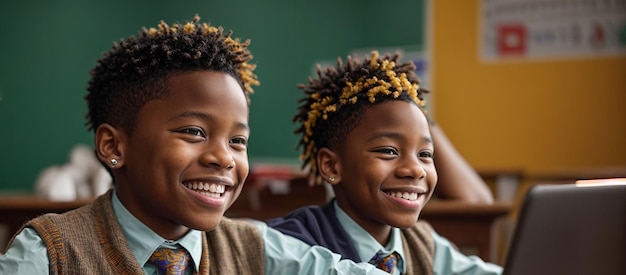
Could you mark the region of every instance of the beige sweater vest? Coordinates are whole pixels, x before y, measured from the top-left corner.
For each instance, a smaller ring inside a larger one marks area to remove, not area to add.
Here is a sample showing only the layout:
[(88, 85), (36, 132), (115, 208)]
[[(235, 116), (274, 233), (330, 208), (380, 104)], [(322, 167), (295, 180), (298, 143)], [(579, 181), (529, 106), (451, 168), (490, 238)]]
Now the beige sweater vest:
[[(144, 274), (141, 266), (136, 260), (126, 241), (112, 209), (111, 200), (111, 190), (95, 200), (92, 204), (61, 214), (46, 214), (30, 221), (24, 226), (34, 228), (44, 241), (48, 252), (50, 274)], [(202, 243), (202, 253), (199, 274), (264, 274), (264, 253), (263, 241), (256, 227), (248, 223), (224, 218), (215, 230), (203, 234)]]
[(435, 248), (434, 240), (432, 236), (432, 227), (427, 222), (419, 221), (413, 227), (402, 230), (402, 240), (405, 256), (406, 274), (416, 275), (419, 274), (433, 274), (433, 268)]

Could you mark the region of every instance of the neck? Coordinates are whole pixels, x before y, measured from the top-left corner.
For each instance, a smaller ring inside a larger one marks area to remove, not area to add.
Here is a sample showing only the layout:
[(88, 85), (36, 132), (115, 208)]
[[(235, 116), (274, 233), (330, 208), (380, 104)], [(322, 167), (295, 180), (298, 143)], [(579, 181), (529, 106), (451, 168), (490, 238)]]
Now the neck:
[(391, 231), (391, 227), (387, 225), (383, 228), (376, 228), (373, 230), (369, 229), (365, 228), (371, 236), (372, 235), (384, 248), (386, 246), (390, 239)]
[(138, 201), (136, 198), (127, 196), (128, 192), (121, 188), (117, 188), (116, 193), (123, 206), (137, 219), (161, 237), (167, 240), (177, 240), (183, 237), (190, 229), (183, 225), (174, 222), (156, 218), (148, 214), (140, 204), (136, 203)]
[(383, 246), (386, 246), (390, 239), (391, 229), (392, 227), (389, 225), (376, 220), (374, 220), (368, 217), (362, 217), (358, 215), (348, 207), (344, 207), (341, 200), (336, 200), (340, 208), (353, 220), (366, 231)]

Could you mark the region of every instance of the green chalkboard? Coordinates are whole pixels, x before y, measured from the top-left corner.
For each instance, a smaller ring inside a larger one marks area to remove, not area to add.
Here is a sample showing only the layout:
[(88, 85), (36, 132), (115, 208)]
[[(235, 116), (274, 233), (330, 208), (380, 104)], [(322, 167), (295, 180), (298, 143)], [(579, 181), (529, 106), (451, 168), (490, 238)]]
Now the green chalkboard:
[(32, 190), (38, 173), (47, 166), (64, 164), (72, 147), (79, 143), (92, 145), (92, 135), (84, 126), (86, 110), (84, 99), (89, 72), (103, 52), (108, 50), (114, 41), (138, 32), (140, 26), (155, 26), (161, 19), (170, 22), (187, 20), (197, 13), (202, 19), (234, 31), (236, 36), (253, 40), (250, 49), (254, 55), (261, 86), (256, 88), (252, 99), (250, 123), (252, 130), (249, 153), (251, 161), (266, 159), (297, 160), (298, 153), (295, 149), (297, 142), (291, 118), (296, 110), (297, 100), (301, 95), (295, 84), (305, 82), (315, 62), (335, 59), (359, 48), (378, 47), (407, 47), (424, 48), (425, 1), (406, 0), (398, 1), (349, 0), (287, 1), (272, 0), (260, 1), (178, 1), (148, 0), (139, 1), (101, 0), (95, 1), (63, 0), (57, 1), (27, 0), (2, 2), (0, 8), (0, 190)]

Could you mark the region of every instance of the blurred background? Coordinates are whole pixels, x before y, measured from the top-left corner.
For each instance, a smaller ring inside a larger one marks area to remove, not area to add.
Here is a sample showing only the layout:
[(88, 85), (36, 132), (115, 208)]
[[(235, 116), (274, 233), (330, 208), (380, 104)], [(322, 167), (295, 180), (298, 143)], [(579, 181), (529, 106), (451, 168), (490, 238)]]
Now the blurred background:
[[(71, 154), (78, 144), (93, 146), (93, 136), (85, 127), (86, 106), (84, 99), (90, 70), (115, 41), (137, 33), (142, 26), (153, 27), (163, 20), (169, 23), (187, 21), (197, 14), (206, 22), (234, 31), (234, 36), (253, 41), (250, 47), (261, 83), (252, 96), (250, 122), (252, 131), (248, 153), (254, 170), (248, 181), (262, 185), (265, 177), (283, 181), (292, 179), (291, 170), (284, 173), (270, 165), (299, 166), (295, 126), (291, 121), (302, 93), (295, 85), (305, 82), (316, 64), (331, 65), (348, 54), (362, 56), (372, 50), (402, 53), (405, 59), (414, 61), (426, 88), (430, 90), (428, 110), (466, 160), (476, 169), (493, 191), (497, 202), (492, 206), (470, 206), (462, 204), (450, 207), (429, 203), (421, 215), (462, 248), (468, 246), (485, 259), (500, 262), (513, 226), (501, 216), (516, 216), (512, 202), (519, 203), (526, 188), (537, 183), (570, 183), (579, 179), (626, 177), (626, 0), (404, 0), (232, 1), (96, 0), (90, 1), (68, 0), (3, 1), (0, 8), (0, 222), (10, 224), (0, 231), (0, 247), (26, 220), (42, 213), (67, 211), (90, 201), (58, 203), (33, 199), (38, 176), (47, 168), (66, 164), (71, 158), (83, 160)], [(268, 215), (277, 215), (301, 205), (324, 203), (325, 190), (318, 188), (313, 191), (304, 184), (294, 184), (289, 195), (250, 190), (256, 197), (242, 195), (230, 214), (261, 218)], [(460, 228), (479, 219), (486, 220), (482, 234)], [(477, 235), (485, 237), (486, 243), (474, 244)], [(259, 169), (269, 163), (270, 170)]]
[(114, 41), (137, 33), (142, 26), (156, 26), (161, 19), (169, 23), (187, 21), (198, 13), (202, 21), (233, 30), (234, 36), (252, 40), (250, 49), (258, 66), (256, 72), (261, 82), (252, 98), (250, 121), (252, 130), (249, 153), (251, 161), (298, 162), (297, 140), (291, 118), (296, 113), (296, 103), (301, 94), (296, 85), (305, 81), (313, 71), (315, 63), (331, 63), (355, 49), (366, 47), (409, 47), (420, 50), (424, 45), (425, 6), (423, 1), (399, 1), (394, 5), (384, 7), (377, 1), (205, 1), (80, 1), (14, 1), (3, 3), (0, 9), (0, 36), (2, 40), (0, 55), (0, 153), (0, 190), (31, 190), (39, 172), (45, 167), (66, 162), (71, 148), (78, 143), (93, 145), (92, 134), (84, 128), (86, 109), (84, 98), (90, 70), (105, 51), (110, 49)]
[(30, 192), (39, 172), (46, 167), (66, 162), (71, 148), (77, 144), (92, 145), (92, 134), (84, 128), (86, 110), (84, 98), (90, 69), (113, 42), (138, 32), (141, 26), (154, 26), (160, 21), (183, 22), (198, 14), (206, 21), (232, 29), (237, 37), (252, 40), (251, 48), (261, 83), (253, 97), (250, 122), (252, 129), (249, 154), (252, 163), (273, 162), (298, 163), (297, 139), (291, 119), (301, 94), (295, 85), (306, 81), (316, 63), (331, 64), (339, 57), (375, 49), (399, 49), (420, 65), (426, 88), (432, 90), (430, 112), (471, 165), (481, 170), (515, 170), (528, 175), (565, 170), (626, 166), (626, 17), (624, 1), (543, 1), (447, 0), (429, 1), (401, 0), (387, 1), (359, 0), (277, 1), (178, 1), (144, 0), (128, 1), (28, 0), (3, 2), (0, 10), (0, 192)]

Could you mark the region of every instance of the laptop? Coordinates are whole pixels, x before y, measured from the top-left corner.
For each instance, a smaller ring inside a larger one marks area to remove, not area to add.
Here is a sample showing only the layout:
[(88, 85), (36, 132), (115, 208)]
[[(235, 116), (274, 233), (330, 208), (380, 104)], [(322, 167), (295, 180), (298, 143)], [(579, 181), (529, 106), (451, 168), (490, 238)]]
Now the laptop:
[(617, 274), (626, 275), (626, 179), (609, 179), (607, 180), (597, 180), (579, 181), (575, 184), (547, 185), (536, 185), (529, 190), (523, 202), (504, 265), (504, 275), (577, 274), (597, 274), (608, 275)]

